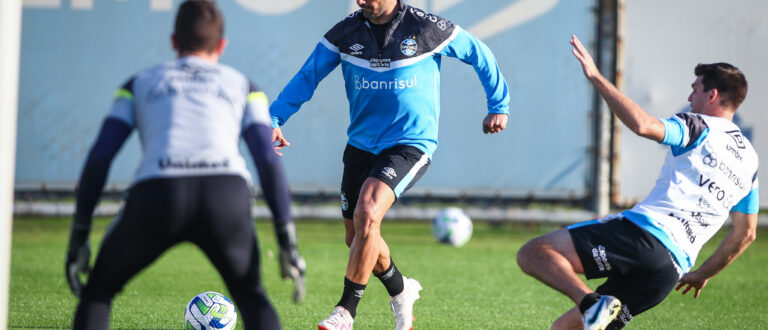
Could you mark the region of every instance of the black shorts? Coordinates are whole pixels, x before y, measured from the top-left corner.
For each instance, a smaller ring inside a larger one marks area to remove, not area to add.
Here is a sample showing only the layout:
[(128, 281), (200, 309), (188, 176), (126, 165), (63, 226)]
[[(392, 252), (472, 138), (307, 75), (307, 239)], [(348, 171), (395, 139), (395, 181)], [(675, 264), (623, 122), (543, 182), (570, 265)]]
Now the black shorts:
[(378, 155), (347, 145), (343, 155), (344, 168), (341, 186), (341, 205), (343, 217), (347, 219), (352, 219), (362, 185), (368, 177), (376, 178), (386, 183), (393, 191), (396, 198), (409, 189), (422, 177), (431, 162), (426, 154), (417, 148), (410, 146), (400, 145), (385, 150)]
[(683, 274), (668, 249), (652, 235), (621, 216), (612, 217), (580, 223), (567, 227), (588, 279), (607, 277), (607, 281), (597, 288), (596, 292), (617, 297), (623, 304), (620, 319), (625, 325), (634, 316), (660, 303), (674, 288)]
[[(231, 175), (218, 175), (175, 178), (153, 179), (137, 183), (129, 191), (125, 206), (106, 232), (90, 277), (85, 290), (94, 296), (109, 298), (121, 290), (131, 278), (153, 262), (165, 251), (179, 242), (189, 241), (201, 248), (221, 275), (239, 309), (259, 304), (251, 302), (263, 293), (259, 269), (259, 251), (251, 215), (252, 195), (247, 183), (242, 177)], [(197, 292), (188, 292), (191, 296)]]

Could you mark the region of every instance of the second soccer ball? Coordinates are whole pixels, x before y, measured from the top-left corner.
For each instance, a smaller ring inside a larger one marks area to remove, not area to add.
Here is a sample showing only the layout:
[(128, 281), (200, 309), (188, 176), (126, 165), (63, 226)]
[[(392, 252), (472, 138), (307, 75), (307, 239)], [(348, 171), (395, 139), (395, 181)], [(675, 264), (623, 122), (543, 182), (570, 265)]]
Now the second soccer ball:
[(433, 219), (432, 226), (432, 234), (437, 240), (439, 242), (459, 247), (467, 243), (472, 235), (473, 227), (472, 223), (469, 217), (459, 208), (452, 207), (444, 209)]

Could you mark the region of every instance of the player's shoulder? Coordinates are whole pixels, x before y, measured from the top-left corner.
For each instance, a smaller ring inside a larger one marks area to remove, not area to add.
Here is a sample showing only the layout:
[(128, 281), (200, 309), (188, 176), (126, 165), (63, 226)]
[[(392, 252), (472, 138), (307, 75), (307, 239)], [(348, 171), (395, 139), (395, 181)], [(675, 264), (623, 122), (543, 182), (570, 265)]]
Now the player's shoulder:
[(419, 8), (404, 4), (401, 9), (404, 13), (403, 22), (409, 26), (417, 28), (423, 32), (430, 32), (441, 36), (450, 35), (458, 26), (449, 20), (441, 16), (427, 12)]
[(358, 28), (364, 24), (366, 19), (363, 15), (361, 9), (350, 14), (334, 25), (324, 36), (328, 41), (334, 44), (348, 35), (357, 28)]
[(249, 81), (247, 77), (243, 73), (236, 69), (226, 64), (221, 63), (217, 63), (216, 66), (221, 72), (222, 77), (225, 79), (230, 79), (234, 81), (247, 84)]
[(159, 77), (163, 76), (166, 71), (173, 65), (174, 61), (167, 61), (162, 63), (151, 66), (138, 71), (129, 78), (123, 85), (122, 89), (127, 89), (133, 92), (137, 85), (145, 84), (159, 79)]
[(718, 138), (722, 140), (728, 150), (738, 155), (738, 158), (749, 159), (756, 164), (758, 155), (747, 134), (745, 134), (739, 126), (731, 120), (724, 118), (714, 116), (700, 115), (701, 120), (705, 121), (712, 130), (719, 133)]

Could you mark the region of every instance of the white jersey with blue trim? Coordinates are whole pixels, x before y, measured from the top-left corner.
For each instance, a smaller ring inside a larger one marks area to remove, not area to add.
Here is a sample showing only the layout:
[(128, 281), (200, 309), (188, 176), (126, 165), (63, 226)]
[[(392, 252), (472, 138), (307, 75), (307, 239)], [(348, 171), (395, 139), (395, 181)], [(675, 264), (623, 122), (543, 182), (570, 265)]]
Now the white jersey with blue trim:
[(666, 128), (664, 143), (670, 146), (664, 165), (652, 191), (645, 199), (623, 214), (628, 219), (657, 237), (672, 253), (682, 269), (686, 272), (692, 268), (701, 248), (722, 226), (732, 211), (753, 214), (759, 211), (758, 181), (757, 177), (758, 157), (752, 145), (733, 122), (722, 118), (690, 113), (680, 113), (667, 120), (662, 120)]
[(135, 176), (134, 183), (151, 178), (230, 174), (240, 175), (250, 183), (251, 178), (245, 162), (239, 151), (239, 143), (242, 131), (252, 124), (271, 125), (266, 96), (237, 71), (225, 65), (211, 63), (195, 56), (188, 56), (141, 71), (124, 84), (118, 92), (109, 117), (120, 120), (138, 130), (143, 150), (143, 157)]

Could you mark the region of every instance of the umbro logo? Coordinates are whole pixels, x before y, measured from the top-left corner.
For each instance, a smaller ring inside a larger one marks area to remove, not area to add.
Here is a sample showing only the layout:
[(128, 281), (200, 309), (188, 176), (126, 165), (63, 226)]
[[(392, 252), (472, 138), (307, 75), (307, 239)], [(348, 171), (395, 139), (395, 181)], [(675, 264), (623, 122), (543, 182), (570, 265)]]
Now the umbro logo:
[(738, 130), (735, 130), (731, 131), (727, 131), (726, 133), (731, 136), (734, 140), (736, 144), (736, 146), (740, 149), (745, 149), (746, 147), (744, 141), (744, 137), (740, 131)]
[(397, 177), (397, 175), (394, 169), (390, 167), (384, 167), (381, 172), (381, 174), (385, 175), (391, 180)]
[(364, 47), (364, 46), (357, 43), (353, 45), (348, 48), (353, 51), (349, 54), (352, 55), (360, 55), (362, 54), (361, 50), (366, 47)]

